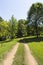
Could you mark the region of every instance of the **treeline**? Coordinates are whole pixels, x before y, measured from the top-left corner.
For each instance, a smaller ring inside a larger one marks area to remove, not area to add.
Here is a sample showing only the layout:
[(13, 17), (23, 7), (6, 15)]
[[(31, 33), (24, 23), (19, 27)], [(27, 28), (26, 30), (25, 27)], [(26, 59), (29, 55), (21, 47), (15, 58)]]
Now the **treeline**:
[[(27, 32), (26, 32), (26, 20), (23, 19), (21, 19), (18, 21), (14, 18), (14, 16), (12, 15), (11, 19), (9, 21), (5, 21), (2, 19), (2, 17), (0, 17), (0, 19), (1, 21), (0, 21), (0, 40), (4, 40), (9, 38), (9, 39), (17, 38), (17, 37), (24, 37), (24, 36), (27, 36)], [(1, 19), (2, 19), (2, 20)]]
[(32, 4), (32, 5), (29, 11), (28, 10), (27, 20), (23, 19), (21, 19), (17, 21), (14, 17), (13, 14), (10, 20), (9, 21), (5, 21), (1, 16), (0, 19), (0, 41), (8, 39), (11, 39), (19, 37), (23, 37), (32, 35), (36, 35), (37, 37), (37, 38), (41, 35), (43, 35), (43, 4), (41, 3), (34, 3), (36, 4)]

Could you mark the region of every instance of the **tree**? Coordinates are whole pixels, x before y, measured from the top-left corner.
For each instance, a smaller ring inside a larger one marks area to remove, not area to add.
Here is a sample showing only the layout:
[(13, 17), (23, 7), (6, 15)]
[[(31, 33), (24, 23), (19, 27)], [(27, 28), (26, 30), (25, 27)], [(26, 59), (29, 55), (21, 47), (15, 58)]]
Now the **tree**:
[(43, 21), (39, 20), (41, 21), (38, 20), (43, 17), (43, 4), (41, 3), (34, 3), (36, 4), (32, 4), (32, 5), (29, 12), (28, 11), (28, 16), (27, 20), (29, 21), (28, 24), (33, 27), (35, 32), (37, 36), (38, 39), (39, 33), (39, 29), (38, 28), (39, 26), (38, 25)]
[(8, 22), (6, 21), (2, 21), (4, 22), (0, 22), (0, 40), (5, 40), (8, 34), (8, 29), (7, 31), (8, 26)]
[(21, 18), (18, 22), (18, 28), (17, 35), (18, 37), (22, 37), (27, 35), (26, 31), (26, 27), (25, 23), (26, 21), (22, 19)]
[(0, 22), (3, 22), (4, 21), (2, 17), (0, 17)]
[(11, 39), (15, 37), (17, 32), (17, 21), (14, 17), (13, 14), (10, 21), (10, 27)]

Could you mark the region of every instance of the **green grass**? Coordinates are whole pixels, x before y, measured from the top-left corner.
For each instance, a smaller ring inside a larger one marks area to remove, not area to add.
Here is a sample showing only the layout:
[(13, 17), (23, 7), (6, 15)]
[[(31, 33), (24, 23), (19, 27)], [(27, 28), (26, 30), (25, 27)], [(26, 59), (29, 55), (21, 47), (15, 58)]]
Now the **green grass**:
[(5, 57), (7, 53), (12, 47), (12, 46), (16, 44), (17, 40), (15, 39), (11, 40), (13, 41), (7, 42), (0, 42), (0, 64), (2, 62)]
[(24, 58), (24, 45), (21, 43), (19, 46), (16, 54), (12, 65), (25, 65)]
[(38, 38), (35, 37), (37, 36), (28, 36), (30, 37), (25, 37), (21, 39), (19, 39), (19, 42), (22, 43), (28, 43), (29, 46), (31, 50), (31, 52), (36, 59), (39, 65), (43, 65), (43, 36), (41, 36)]
[(31, 50), (31, 52), (36, 59), (39, 64), (39, 65), (43, 65), (43, 42), (42, 41), (40, 42), (32, 42), (28, 44)]

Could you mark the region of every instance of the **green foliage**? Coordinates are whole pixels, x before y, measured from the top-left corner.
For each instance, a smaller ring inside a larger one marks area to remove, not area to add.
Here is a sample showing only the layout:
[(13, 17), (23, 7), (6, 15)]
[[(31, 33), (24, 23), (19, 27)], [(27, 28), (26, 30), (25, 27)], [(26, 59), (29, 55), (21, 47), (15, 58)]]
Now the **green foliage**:
[(26, 30), (26, 23), (25, 25), (26, 21), (22, 19), (18, 21), (18, 29), (17, 33), (18, 37), (22, 37), (27, 35)]
[(2, 21), (4, 22), (0, 22), (0, 40), (4, 40), (2, 39), (7, 36), (8, 32), (7, 27), (8, 29), (8, 22), (6, 21)]
[(9, 22), (7, 21), (0, 22), (0, 41), (3, 40), (7, 39), (8, 38), (12, 38), (16, 37), (17, 29), (17, 20), (13, 17), (15, 16), (12, 16), (10, 21)]
[(13, 17), (15, 16), (12, 16), (10, 22), (10, 30), (11, 38), (14, 38), (16, 36), (17, 30), (17, 20)]
[(0, 17), (0, 22), (3, 22), (4, 21), (2, 17)]
[(32, 4), (32, 5), (29, 11), (28, 10), (28, 15), (27, 20), (21, 19), (17, 22), (18, 21), (14, 18), (13, 14), (10, 20), (8, 21), (4, 21), (2, 17), (0, 17), (0, 41), (5, 40), (10, 38), (11, 39), (18, 37), (23, 37), (29, 35), (37, 35), (37, 37), (41, 34), (43, 33), (43, 4), (41, 3), (34, 3), (36, 4)]
[[(42, 22), (43, 22), (42, 18), (43, 19), (43, 4), (42, 3), (35, 3), (35, 4), (32, 4), (31, 8), (30, 8), (30, 11), (28, 12), (28, 17), (27, 20), (28, 20), (28, 25), (30, 25), (30, 27), (32, 27), (32, 29), (31, 30), (33, 31), (33, 34), (35, 32), (35, 34), (37, 35), (37, 38), (40, 33), (39, 32), (40, 32), (39, 27), (42, 26), (41, 23), (43, 24)], [(40, 26), (39, 26), (40, 25)], [(33, 29), (33, 30), (32, 29)]]

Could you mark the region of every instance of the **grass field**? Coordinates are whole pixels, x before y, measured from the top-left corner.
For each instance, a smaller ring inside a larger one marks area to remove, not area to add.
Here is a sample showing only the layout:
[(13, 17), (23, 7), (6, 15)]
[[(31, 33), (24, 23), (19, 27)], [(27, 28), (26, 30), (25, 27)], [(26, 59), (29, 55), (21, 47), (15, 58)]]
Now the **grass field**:
[(11, 48), (12, 50), (12, 46), (16, 44), (16, 42), (20, 42), (20, 44), (18, 48), (17, 52), (15, 56), (14, 61), (12, 64), (13, 65), (25, 65), (25, 63), (24, 59), (25, 61), (24, 56), (25, 52), (24, 49), (25, 51), (24, 46), (22, 43), (27, 43), (29, 45), (31, 52), (37, 61), (39, 65), (43, 65), (43, 37), (41, 37), (37, 39), (38, 38), (31, 36), (33, 37), (29, 36), (31, 37), (26, 37), (22, 38), (14, 39), (13, 40), (9, 42), (5, 41), (6, 42), (0, 42), (0, 64), (5, 57), (7, 53)]
[(0, 64), (4, 58), (9, 50), (13, 47), (12, 46), (16, 44), (17, 40), (15, 39), (11, 40), (13, 41), (7, 42), (0, 42)]
[(12, 65), (25, 65), (24, 58), (24, 45), (21, 43), (18, 48), (17, 52), (15, 56), (14, 61)]
[(36, 59), (39, 65), (43, 65), (43, 42), (42, 41), (40, 42), (32, 42), (28, 44), (31, 50), (31, 52)]
[(28, 43), (29, 46), (31, 50), (31, 52), (36, 59), (39, 65), (43, 65), (43, 36), (39, 37), (41, 38), (37, 38), (34, 36), (29, 36), (31, 37), (26, 37), (22, 39), (19, 40), (20, 43)]

